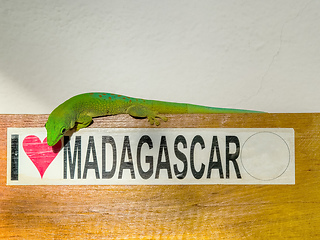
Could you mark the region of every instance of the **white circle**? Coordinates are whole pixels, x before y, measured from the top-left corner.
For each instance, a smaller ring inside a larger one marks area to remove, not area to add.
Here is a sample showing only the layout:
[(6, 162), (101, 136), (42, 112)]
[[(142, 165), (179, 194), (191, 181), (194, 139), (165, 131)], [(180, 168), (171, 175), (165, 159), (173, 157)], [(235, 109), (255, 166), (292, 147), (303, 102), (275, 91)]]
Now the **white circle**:
[(275, 179), (282, 175), (286, 170), (289, 164), (290, 160), (290, 155), (289, 148), (286, 142), (278, 135), (274, 133), (270, 132), (261, 132), (255, 134), (248, 138), (242, 147), (241, 156), (242, 164), (246, 172), (253, 177), (257, 179), (266, 181)]

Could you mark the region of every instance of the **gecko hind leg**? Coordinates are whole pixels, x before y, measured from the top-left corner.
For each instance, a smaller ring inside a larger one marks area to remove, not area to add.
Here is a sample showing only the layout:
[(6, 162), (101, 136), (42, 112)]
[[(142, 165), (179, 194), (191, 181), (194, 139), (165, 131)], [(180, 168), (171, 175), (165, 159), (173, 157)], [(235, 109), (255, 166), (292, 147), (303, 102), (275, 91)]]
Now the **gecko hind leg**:
[(158, 118), (162, 119), (165, 123), (168, 120), (167, 117), (160, 115), (156, 112), (146, 107), (139, 105), (133, 105), (128, 108), (127, 111), (128, 114), (133, 117), (143, 118), (147, 118), (151, 125), (155, 124), (159, 127), (160, 123), (157, 119)]

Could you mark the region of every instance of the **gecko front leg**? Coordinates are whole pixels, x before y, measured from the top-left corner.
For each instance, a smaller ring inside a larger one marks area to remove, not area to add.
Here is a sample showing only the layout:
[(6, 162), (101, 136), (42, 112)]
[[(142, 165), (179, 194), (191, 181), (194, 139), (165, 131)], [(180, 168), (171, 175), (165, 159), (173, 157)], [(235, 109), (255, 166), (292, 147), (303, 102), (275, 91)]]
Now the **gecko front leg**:
[(80, 115), (76, 122), (76, 131), (78, 131), (82, 128), (84, 128), (90, 125), (92, 121), (92, 117), (91, 117), (87, 115)]

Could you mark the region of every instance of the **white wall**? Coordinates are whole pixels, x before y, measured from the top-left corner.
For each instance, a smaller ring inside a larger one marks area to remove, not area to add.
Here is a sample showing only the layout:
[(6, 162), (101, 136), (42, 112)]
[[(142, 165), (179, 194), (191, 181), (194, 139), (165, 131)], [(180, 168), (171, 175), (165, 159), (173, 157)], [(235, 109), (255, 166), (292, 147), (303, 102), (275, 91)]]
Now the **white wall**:
[(320, 1), (292, 0), (270, 0), (266, 1), (248, 0), (180, 0), (114, 0), (66, 1), (52, 0), (0, 0), (0, 113), (49, 113), (59, 104), (68, 98), (79, 93), (93, 91), (114, 92), (136, 97), (191, 103), (213, 106), (252, 109), (274, 112), (320, 112), (320, 25)]

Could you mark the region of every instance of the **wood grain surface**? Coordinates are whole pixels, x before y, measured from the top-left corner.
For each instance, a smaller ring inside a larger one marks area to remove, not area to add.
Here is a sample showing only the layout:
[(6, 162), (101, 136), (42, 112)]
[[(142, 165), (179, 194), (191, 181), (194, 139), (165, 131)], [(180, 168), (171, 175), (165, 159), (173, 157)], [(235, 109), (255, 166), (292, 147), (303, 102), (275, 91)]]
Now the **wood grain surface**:
[[(6, 127), (43, 127), (49, 115), (0, 115), (0, 238), (5, 239), (320, 239), (320, 187), (320, 113), (308, 114), (241, 114), (169, 115), (169, 121), (161, 124), (161, 127), (242, 128), (295, 128), (296, 185), (227, 185), (123, 186), (6, 186)], [(151, 127), (146, 120), (134, 119), (125, 115), (96, 118), (90, 127), (122, 127), (139, 128)]]

